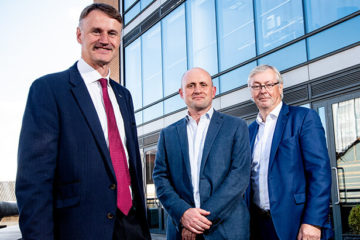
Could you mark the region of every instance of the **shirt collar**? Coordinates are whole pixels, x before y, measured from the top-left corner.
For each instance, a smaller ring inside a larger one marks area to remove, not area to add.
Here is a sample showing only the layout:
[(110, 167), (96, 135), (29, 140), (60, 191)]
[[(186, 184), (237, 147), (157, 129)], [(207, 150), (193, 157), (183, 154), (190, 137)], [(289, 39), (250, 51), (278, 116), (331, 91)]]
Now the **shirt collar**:
[(77, 65), (77, 67), (86, 85), (97, 81), (102, 78), (106, 78), (108, 83), (109, 83), (110, 72), (110, 68), (108, 74), (106, 77), (102, 77), (99, 72), (92, 67), (81, 58), (78, 62)]
[[(212, 115), (213, 115), (214, 111), (213, 107), (211, 106), (209, 110), (205, 114), (201, 116), (201, 119), (204, 115), (207, 119), (211, 119)], [(188, 111), (186, 117), (187, 122), (189, 122), (189, 120), (193, 119), (190, 115)]]
[[(277, 119), (280, 113), (283, 103), (282, 100), (269, 114), (267, 117), (269, 117), (269, 116), (273, 119)], [(264, 122), (261, 117), (260, 112), (259, 112), (257, 116), (256, 121), (259, 124), (264, 124)]]

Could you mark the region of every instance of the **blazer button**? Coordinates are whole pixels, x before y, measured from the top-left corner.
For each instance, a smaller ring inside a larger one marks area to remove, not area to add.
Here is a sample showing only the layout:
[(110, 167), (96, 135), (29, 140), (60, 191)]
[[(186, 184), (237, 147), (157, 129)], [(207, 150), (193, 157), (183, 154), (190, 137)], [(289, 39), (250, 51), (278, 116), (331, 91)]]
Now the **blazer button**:
[(111, 190), (115, 190), (116, 188), (116, 184), (111, 184), (110, 187)]
[(107, 216), (108, 220), (109, 218), (110, 220), (114, 218), (114, 215), (112, 213), (108, 213)]

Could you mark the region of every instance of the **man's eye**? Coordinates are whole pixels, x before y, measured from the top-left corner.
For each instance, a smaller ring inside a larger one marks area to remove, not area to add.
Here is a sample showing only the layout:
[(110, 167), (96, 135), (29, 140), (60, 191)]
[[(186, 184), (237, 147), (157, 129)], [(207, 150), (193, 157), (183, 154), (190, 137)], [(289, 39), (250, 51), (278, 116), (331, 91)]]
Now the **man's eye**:
[(253, 85), (252, 88), (255, 89), (259, 89), (260, 87), (260, 85)]

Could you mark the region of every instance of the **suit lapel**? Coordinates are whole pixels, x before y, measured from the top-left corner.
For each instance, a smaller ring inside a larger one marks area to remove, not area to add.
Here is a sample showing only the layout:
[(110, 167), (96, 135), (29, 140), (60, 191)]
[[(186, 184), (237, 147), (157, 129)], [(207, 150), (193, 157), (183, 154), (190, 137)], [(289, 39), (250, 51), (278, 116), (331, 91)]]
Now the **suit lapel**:
[(110, 154), (107, 147), (103, 131), (95, 108), (86, 86), (80, 74), (77, 69), (77, 64), (70, 68), (70, 82), (72, 86), (71, 90), (78, 103), (81, 110), (92, 132), (99, 147), (101, 152), (105, 158), (105, 161), (111, 171), (115, 181), (115, 176), (111, 161)]
[(284, 102), (278, 118), (274, 132), (271, 148), (270, 155), (269, 166), (269, 170), (270, 170), (274, 161), (275, 156), (285, 128), (286, 124), (288, 120), (288, 111), (289, 113), (288, 104), (287, 106)]
[(223, 121), (223, 116), (221, 116), (218, 112), (214, 110), (214, 112), (210, 122), (205, 140), (202, 157), (200, 171), (200, 176), (201, 176), (205, 165), (209, 154), (213, 144), (218, 134), (219, 130), (222, 125)]
[(183, 158), (186, 169), (187, 174), (191, 183), (191, 173), (189, 155), (188, 143), (187, 134), (187, 122), (185, 118), (177, 125), (177, 131), (179, 138), (181, 151), (184, 157)]
[(252, 127), (254, 130), (251, 129), (252, 132), (250, 134), (251, 139), (250, 139), (251, 155), (253, 154), (254, 146), (256, 137), (258, 132), (259, 126), (257, 123), (258, 122), (253, 123), (257, 125)]

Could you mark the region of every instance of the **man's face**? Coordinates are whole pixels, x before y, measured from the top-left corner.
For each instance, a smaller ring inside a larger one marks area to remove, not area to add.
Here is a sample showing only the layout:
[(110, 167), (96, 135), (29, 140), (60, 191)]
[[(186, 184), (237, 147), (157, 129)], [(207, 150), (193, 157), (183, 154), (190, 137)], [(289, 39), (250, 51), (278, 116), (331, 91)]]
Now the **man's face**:
[(118, 49), (120, 45), (121, 37), (121, 31), (122, 25), (115, 19), (111, 18), (104, 13), (98, 10), (92, 10), (85, 18), (81, 20), (80, 25), (77, 30), (77, 40), (81, 45), (81, 54), (83, 59), (91, 66), (96, 69), (105, 65), (109, 64), (116, 55), (118, 53)]
[[(271, 89), (262, 87), (261, 89), (257, 90), (251, 89), (251, 94), (254, 101), (260, 111), (271, 111), (282, 101), (281, 96), (283, 89), (283, 84), (276, 84)], [(267, 69), (265, 72), (258, 73), (251, 78), (251, 86), (258, 85), (273, 84), (279, 82), (276, 78), (276, 74), (271, 69)]]
[(204, 70), (200, 69), (191, 69), (185, 76), (182, 81), (182, 87), (179, 91), (181, 98), (183, 98), (187, 106), (189, 111), (200, 112), (209, 108), (216, 93), (216, 87), (213, 86), (211, 78)]

